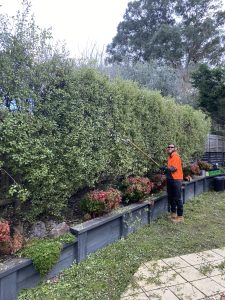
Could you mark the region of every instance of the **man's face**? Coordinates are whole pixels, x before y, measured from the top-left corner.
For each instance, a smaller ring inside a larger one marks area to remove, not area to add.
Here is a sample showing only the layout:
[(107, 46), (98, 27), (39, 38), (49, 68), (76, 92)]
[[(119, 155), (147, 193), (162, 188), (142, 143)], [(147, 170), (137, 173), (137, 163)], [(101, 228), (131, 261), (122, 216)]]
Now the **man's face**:
[(175, 147), (174, 144), (169, 144), (166, 149), (167, 153), (170, 154), (174, 152), (175, 151)]

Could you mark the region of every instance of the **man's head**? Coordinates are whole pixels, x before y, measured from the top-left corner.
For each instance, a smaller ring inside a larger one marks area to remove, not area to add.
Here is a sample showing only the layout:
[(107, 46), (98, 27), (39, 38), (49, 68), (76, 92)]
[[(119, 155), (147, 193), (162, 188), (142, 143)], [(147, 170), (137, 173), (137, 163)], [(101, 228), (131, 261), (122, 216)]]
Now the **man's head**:
[(177, 150), (176, 145), (172, 143), (169, 143), (166, 149), (166, 150), (169, 155), (173, 153), (173, 152)]

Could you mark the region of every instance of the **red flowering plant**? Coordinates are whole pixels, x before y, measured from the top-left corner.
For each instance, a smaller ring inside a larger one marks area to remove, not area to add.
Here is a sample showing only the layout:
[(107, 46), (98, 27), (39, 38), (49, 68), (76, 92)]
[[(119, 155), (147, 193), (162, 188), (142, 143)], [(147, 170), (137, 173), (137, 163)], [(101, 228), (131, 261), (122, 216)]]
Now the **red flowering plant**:
[(160, 192), (158, 191), (163, 190), (166, 185), (166, 175), (162, 174), (156, 174), (151, 177), (151, 181), (153, 182), (153, 187), (152, 191), (155, 192)]
[(0, 220), (0, 254), (11, 254), (12, 252), (12, 245), (10, 233), (10, 226), (8, 221), (1, 219)]
[(10, 239), (10, 227), (8, 221), (2, 220), (0, 220), (0, 243), (4, 242), (8, 242)]
[(118, 208), (122, 200), (122, 195), (120, 191), (116, 189), (111, 187), (105, 191), (101, 190), (95, 190), (90, 192), (81, 200), (80, 207), (82, 211), (86, 214), (86, 219), (88, 213), (89, 218), (93, 218), (109, 212), (114, 209)]
[(190, 165), (191, 169), (192, 175), (200, 175), (200, 168), (198, 164), (196, 163), (194, 163)]
[(122, 183), (121, 188), (123, 192), (123, 201), (126, 205), (131, 203), (144, 201), (144, 198), (150, 194), (152, 190), (153, 186), (153, 184), (150, 180), (149, 178), (145, 177), (135, 176), (137, 177), (129, 177), (123, 180)]
[(193, 164), (186, 165), (183, 169), (184, 176), (184, 180), (190, 180), (193, 176), (194, 175), (200, 175), (201, 172), (200, 169), (199, 165), (196, 163), (191, 163)]

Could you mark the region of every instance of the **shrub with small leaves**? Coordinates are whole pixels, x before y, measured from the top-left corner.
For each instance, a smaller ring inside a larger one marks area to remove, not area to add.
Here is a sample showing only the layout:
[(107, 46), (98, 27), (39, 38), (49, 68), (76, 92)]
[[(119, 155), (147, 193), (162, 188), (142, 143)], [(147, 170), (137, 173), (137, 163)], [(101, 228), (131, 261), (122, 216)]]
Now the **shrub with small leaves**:
[(96, 190), (92, 191), (89, 193), (81, 200), (80, 207), (83, 212), (87, 214), (90, 214), (92, 218), (109, 212), (113, 209), (119, 208), (118, 207), (122, 200), (122, 195), (120, 191), (112, 187), (105, 191), (101, 190)]
[(144, 201), (144, 198), (150, 194), (153, 188), (153, 184), (150, 180), (149, 178), (145, 177), (136, 176), (136, 177), (131, 176), (123, 180), (121, 188), (123, 192), (123, 202), (126, 204), (137, 202)]
[(32, 259), (34, 265), (36, 269), (40, 274), (42, 277), (46, 275), (52, 268), (57, 262), (60, 256), (61, 250), (63, 248), (63, 244), (70, 243), (74, 241), (74, 237), (73, 235), (69, 233), (53, 239), (39, 239), (30, 241), (24, 248), (20, 251), (19, 256), (26, 257)]
[(28, 258), (31, 258), (36, 269), (39, 272), (42, 277), (46, 275), (56, 263), (58, 261), (62, 247), (62, 245), (59, 241), (51, 240), (45, 239), (47, 240), (36, 240), (32, 241), (30, 245), (29, 245), (21, 251), (21, 255)]

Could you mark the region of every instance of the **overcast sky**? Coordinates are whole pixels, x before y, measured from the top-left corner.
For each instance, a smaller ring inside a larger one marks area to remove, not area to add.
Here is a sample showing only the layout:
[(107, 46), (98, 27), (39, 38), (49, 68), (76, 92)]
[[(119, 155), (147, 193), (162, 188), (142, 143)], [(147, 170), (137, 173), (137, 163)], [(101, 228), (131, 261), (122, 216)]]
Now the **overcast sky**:
[[(35, 16), (36, 22), (40, 27), (45, 28), (52, 27), (53, 37), (57, 40), (65, 41), (68, 49), (73, 57), (78, 57), (88, 53), (93, 48), (101, 53), (107, 44), (111, 43), (112, 39), (116, 34), (119, 22), (123, 20), (123, 16), (127, 7), (129, 0), (62, 0), (31, 0), (32, 6), (32, 10)], [(10, 15), (15, 15), (16, 11), (21, 7), (21, 0), (0, 0), (0, 13), (7, 13)]]

